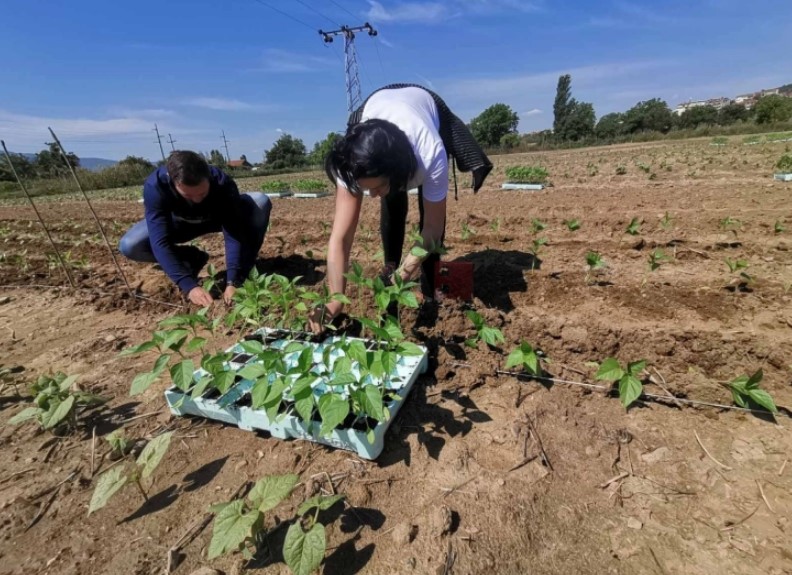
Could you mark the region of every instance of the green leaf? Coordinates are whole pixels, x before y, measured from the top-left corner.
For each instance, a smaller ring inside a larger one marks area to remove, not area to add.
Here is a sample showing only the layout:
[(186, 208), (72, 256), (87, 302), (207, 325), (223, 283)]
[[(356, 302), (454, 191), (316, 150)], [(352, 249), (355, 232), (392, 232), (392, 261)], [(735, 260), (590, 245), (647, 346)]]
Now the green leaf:
[(318, 408), (322, 420), (320, 432), (320, 435), (325, 436), (329, 435), (334, 429), (344, 421), (349, 413), (350, 406), (348, 401), (339, 395), (331, 393), (322, 395), (318, 401)]
[(642, 382), (631, 374), (627, 374), (621, 378), (619, 384), (619, 394), (622, 405), (626, 408), (642, 395)]
[(375, 302), (378, 308), (381, 312), (386, 310), (386, 309), (390, 303), (390, 293), (382, 291), (375, 294)]
[(470, 339), (466, 339), (464, 343), (468, 347), (476, 349), (478, 340), (477, 338), (468, 338)]
[(153, 349), (157, 347), (157, 341), (151, 340), (142, 343), (136, 346), (131, 347), (124, 350), (118, 355), (123, 356), (138, 354)]
[(378, 386), (374, 385), (366, 385), (363, 389), (362, 399), (363, 403), (363, 408), (366, 414), (378, 421), (384, 421), (383, 402), (382, 395)]
[(410, 254), (413, 256), (419, 258), (424, 258), (428, 256), (429, 252), (425, 249), (419, 246), (415, 246), (411, 248)]
[(208, 558), (213, 559), (229, 552), (241, 549), (246, 539), (253, 536), (253, 528), (259, 518), (260, 514), (259, 510), (252, 510), (244, 514), (244, 501), (240, 499), (227, 504), (215, 517), (212, 536), (208, 550)]
[(465, 312), (466, 317), (472, 322), (476, 330), (479, 331), (484, 325), (484, 321), (482, 317), (476, 312), (472, 310), (469, 310)]
[(749, 390), (747, 395), (751, 400), (773, 413), (777, 413), (778, 410), (770, 394), (763, 390), (754, 388)]
[(300, 523), (296, 522), (289, 527), (284, 543), (283, 552), (284, 559), (294, 575), (309, 575), (319, 567), (323, 559), (326, 548), (326, 537), (324, 525), (318, 523), (314, 524), (308, 532), (304, 532)]
[(480, 337), (487, 345), (494, 346), (505, 341), (503, 334), (500, 329), (487, 326), (483, 326), (480, 331)]
[(185, 392), (193, 385), (193, 376), (195, 369), (193, 361), (189, 359), (185, 359), (171, 367), (170, 372), (171, 378), (175, 386)]
[(248, 496), (252, 503), (262, 513), (266, 512), (274, 508), (282, 501), (289, 496), (299, 480), (299, 476), (295, 474), (288, 474), (284, 475), (272, 476), (265, 477), (256, 483)]
[(74, 406), (75, 401), (75, 397), (71, 395), (64, 400), (51, 405), (50, 409), (41, 415), (41, 423), (44, 429), (52, 429), (69, 416), (70, 413)]
[(246, 380), (254, 381), (262, 377), (267, 374), (266, 368), (262, 364), (254, 363), (250, 363), (252, 364), (247, 364), (241, 369), (236, 373)]
[(159, 464), (162, 458), (166, 452), (174, 432), (173, 431), (164, 433), (149, 441), (140, 454), (136, 463), (142, 468), (141, 475), (142, 479), (147, 479), (153, 472)]
[(89, 506), (88, 515), (100, 509), (106, 505), (110, 498), (124, 486), (128, 480), (124, 473), (124, 469), (121, 465), (104, 473), (98, 480), (97, 485), (93, 493)]
[(746, 389), (753, 389), (757, 388), (759, 383), (763, 380), (763, 372), (761, 368), (752, 375), (748, 379), (746, 383)]
[(74, 382), (78, 379), (79, 375), (74, 375), (67, 377), (61, 381), (58, 385), (60, 392), (68, 392)]
[(399, 294), (398, 299), (398, 303), (403, 306), (413, 309), (418, 308), (419, 306), (416, 294), (410, 291), (406, 291)]
[(38, 407), (28, 407), (8, 420), (8, 424), (15, 425), (22, 423), (38, 416), (45, 411)]
[(234, 382), (235, 377), (235, 373), (231, 371), (223, 371), (222, 373), (216, 374), (212, 382), (212, 386), (219, 390), (220, 394), (224, 394), (230, 389)]
[(144, 392), (149, 387), (159, 378), (159, 374), (150, 372), (146, 372), (137, 375), (132, 382), (130, 392), (130, 396), (134, 396)]
[(421, 347), (414, 343), (406, 341), (404, 341), (397, 346), (396, 351), (400, 354), (404, 356), (419, 356), (423, 355), (424, 351)]
[(200, 397), (205, 391), (213, 381), (213, 376), (210, 374), (205, 374), (197, 381), (196, 385), (192, 388), (191, 395), (192, 398)]
[(198, 336), (194, 336), (187, 345), (185, 349), (186, 353), (193, 353), (200, 350), (204, 347), (207, 342), (206, 338)]
[(312, 510), (317, 508), (321, 511), (328, 510), (339, 501), (346, 497), (343, 495), (333, 495), (331, 496), (317, 495), (303, 502), (299, 507), (297, 511), (298, 518)]
[(261, 342), (254, 340), (250, 340), (248, 341), (244, 341), (240, 343), (241, 348), (247, 353), (254, 355), (257, 355), (263, 352), (264, 348), (263, 344)]
[(734, 401), (739, 407), (746, 408), (748, 407), (747, 403), (744, 398), (745, 392), (741, 392), (741, 391), (735, 388), (731, 388), (732, 397)]
[(627, 368), (627, 373), (634, 376), (638, 376), (645, 369), (647, 364), (646, 360), (638, 360), (640, 361), (632, 362), (628, 363)]
[(595, 377), (596, 380), (616, 381), (620, 380), (625, 374), (625, 373), (615, 358), (610, 357), (603, 361)]
[(185, 341), (189, 334), (188, 330), (184, 329), (175, 329), (167, 333), (161, 345), (161, 349), (168, 349), (173, 351), (177, 351)]
[(161, 354), (157, 359), (150, 373), (156, 374), (158, 376), (160, 375), (170, 361), (170, 354)]

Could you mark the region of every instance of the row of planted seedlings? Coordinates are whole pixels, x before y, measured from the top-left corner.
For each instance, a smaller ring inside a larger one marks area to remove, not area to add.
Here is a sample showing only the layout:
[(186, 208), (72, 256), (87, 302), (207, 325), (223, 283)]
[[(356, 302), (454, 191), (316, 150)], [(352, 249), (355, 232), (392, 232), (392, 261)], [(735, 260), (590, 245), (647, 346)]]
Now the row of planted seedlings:
[[(172, 384), (165, 394), (173, 413), (203, 416), (251, 429), (266, 430), (278, 438), (299, 437), (357, 451), (363, 457), (374, 458), (382, 451), (385, 430), (426, 362), (426, 350), (406, 340), (397, 318), (386, 313), (392, 304), (417, 308), (413, 282), (396, 281), (386, 286), (381, 278), (365, 278), (359, 265), (354, 263), (348, 277), (362, 298), (363, 290), (373, 291), (377, 319), (360, 316), (351, 319), (362, 327), (366, 340), (331, 330), (328, 337), (320, 338), (303, 331), (310, 311), (333, 300), (351, 303), (344, 295), (310, 290), (298, 284), (300, 278), (291, 279), (278, 275), (259, 275), (255, 270), (235, 294), (236, 305), (226, 317), (211, 319), (207, 310), (175, 316), (162, 321), (150, 340), (124, 352), (133, 354), (156, 350), (159, 354), (151, 370), (138, 375), (132, 383), (132, 395), (141, 393), (168, 370)], [(237, 328), (241, 341), (229, 348), (211, 353), (206, 348), (219, 329)]]

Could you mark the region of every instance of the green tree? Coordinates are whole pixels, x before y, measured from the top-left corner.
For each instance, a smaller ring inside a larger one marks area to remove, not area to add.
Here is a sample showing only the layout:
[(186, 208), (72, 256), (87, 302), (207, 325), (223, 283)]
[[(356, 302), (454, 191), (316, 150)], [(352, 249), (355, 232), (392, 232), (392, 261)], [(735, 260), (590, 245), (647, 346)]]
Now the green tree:
[(612, 139), (623, 133), (624, 117), (624, 113), (609, 113), (600, 118), (596, 125), (595, 132), (597, 137), (603, 139)]
[(222, 153), (216, 149), (212, 149), (210, 153), (208, 160), (210, 164), (220, 168), (226, 167), (226, 160)]
[(153, 163), (146, 159), (141, 157), (132, 156), (128, 156), (117, 163), (118, 166), (123, 167), (136, 168), (142, 171), (153, 171), (155, 167)]
[(515, 148), (519, 146), (521, 142), (521, 138), (519, 134), (515, 132), (510, 132), (501, 137), (499, 144), (502, 148), (507, 149), (511, 149)]
[(740, 121), (746, 121), (750, 118), (751, 113), (743, 104), (731, 103), (721, 108), (718, 113), (718, 124), (723, 125), (730, 125)]
[(306, 161), (306, 149), (303, 141), (288, 134), (284, 133), (275, 143), (271, 149), (265, 152), (265, 162), (268, 168), (273, 169), (279, 169), (303, 166)]
[(565, 139), (565, 128), (567, 120), (574, 106), (574, 101), (571, 95), (571, 75), (567, 74), (559, 77), (557, 85), (557, 91), (554, 103), (554, 117), (553, 130), (556, 136), (561, 139)]
[[(29, 178), (35, 175), (33, 164), (29, 161), (27, 157), (21, 154), (10, 153), (12, 165), (21, 179)], [(3, 153), (0, 157), (0, 181), (16, 181), (16, 180), (6, 157)]]
[(510, 133), (516, 133), (519, 120), (518, 115), (507, 104), (498, 103), (489, 107), (471, 121), (470, 128), (472, 134), (479, 144), (485, 146), (492, 147), (500, 145), (501, 138)]
[(670, 130), (673, 124), (673, 118), (672, 113), (666, 102), (658, 98), (640, 102), (625, 113), (624, 125), (626, 133), (634, 133), (646, 131), (655, 131), (666, 133)]
[(760, 124), (779, 122), (784, 122), (792, 118), (792, 98), (785, 97), (777, 94), (761, 97), (755, 106), (756, 122)]
[[(68, 168), (65, 163), (59, 148), (55, 142), (47, 143), (49, 149), (43, 150), (36, 155), (36, 159), (34, 164), (34, 168), (37, 176), (41, 178), (50, 178), (63, 176), (68, 174)], [(66, 157), (70, 165), (74, 168), (78, 168), (80, 164), (79, 159), (74, 153), (67, 153)]]
[(342, 138), (341, 134), (334, 132), (330, 132), (324, 140), (318, 141), (315, 143), (313, 149), (308, 157), (308, 162), (313, 165), (323, 165), (326, 157), (329, 154), (336, 142)]
[(564, 129), (564, 135), (566, 140), (578, 141), (590, 136), (594, 133), (595, 123), (595, 113), (592, 103), (578, 102), (573, 99), (574, 105), (570, 113), (567, 117)]
[(685, 129), (694, 129), (701, 125), (715, 125), (718, 120), (718, 111), (714, 106), (708, 105), (698, 106), (686, 109), (683, 113), (679, 115), (676, 121), (676, 125), (680, 128)]

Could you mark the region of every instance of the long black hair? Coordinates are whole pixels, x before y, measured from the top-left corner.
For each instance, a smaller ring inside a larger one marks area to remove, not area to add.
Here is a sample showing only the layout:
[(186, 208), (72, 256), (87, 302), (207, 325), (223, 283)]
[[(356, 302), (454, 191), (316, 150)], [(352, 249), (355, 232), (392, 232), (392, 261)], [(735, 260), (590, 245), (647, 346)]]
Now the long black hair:
[(361, 190), (357, 184), (358, 178), (385, 177), (389, 179), (391, 192), (406, 191), (407, 184), (417, 170), (417, 162), (414, 151), (405, 133), (394, 124), (383, 119), (371, 119), (349, 127), (345, 135), (336, 142), (325, 161), (325, 170), (328, 177), (334, 184), (340, 179), (354, 195), (360, 194)]

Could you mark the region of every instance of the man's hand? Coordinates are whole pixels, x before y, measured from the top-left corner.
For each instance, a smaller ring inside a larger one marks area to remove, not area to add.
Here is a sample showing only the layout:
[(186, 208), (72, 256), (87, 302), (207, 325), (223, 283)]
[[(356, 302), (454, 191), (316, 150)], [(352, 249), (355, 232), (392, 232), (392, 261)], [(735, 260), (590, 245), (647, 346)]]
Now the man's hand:
[(231, 305), (233, 302), (233, 297), (236, 291), (236, 287), (232, 285), (228, 285), (224, 291), (223, 296), (224, 303), (227, 305)]
[(213, 302), (212, 296), (205, 290), (201, 286), (196, 286), (188, 293), (188, 297), (189, 301), (196, 305), (203, 307), (211, 306)]

